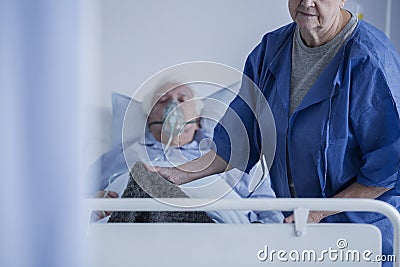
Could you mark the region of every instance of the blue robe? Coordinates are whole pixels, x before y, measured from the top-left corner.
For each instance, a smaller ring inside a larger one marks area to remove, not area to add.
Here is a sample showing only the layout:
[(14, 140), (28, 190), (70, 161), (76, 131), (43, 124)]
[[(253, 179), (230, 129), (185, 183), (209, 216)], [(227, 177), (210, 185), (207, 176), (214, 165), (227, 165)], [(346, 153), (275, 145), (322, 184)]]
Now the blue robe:
[[(399, 210), (400, 206), (400, 174), (399, 170), (400, 162), (400, 58), (398, 52), (383, 33), (365, 22), (360, 21), (348, 42), (344, 44), (318, 78), (295, 112), (289, 118), (289, 99), (293, 34), (296, 27), (295, 22), (265, 35), (261, 42), (250, 54), (245, 65), (244, 72), (257, 86), (268, 102), (275, 120), (276, 130), (276, 152), (270, 170), (272, 187), (278, 197), (290, 197), (287, 175), (286, 152), (287, 150), (294, 184), (298, 197), (330, 198), (355, 182), (368, 186), (394, 188), (377, 198), (391, 204)], [(251, 103), (256, 103), (255, 96), (243, 81), (239, 94), (230, 105), (233, 111), (238, 114), (247, 130), (248, 142), (235, 142), (231, 148), (230, 138), (236, 134), (237, 122), (233, 123), (228, 111), (215, 129), (214, 138), (217, 154), (229, 162), (230, 156), (247, 155), (239, 151), (249, 151), (248, 157), (242, 158), (245, 166), (237, 166), (238, 159), (232, 164), (248, 172), (264, 152), (262, 145), (267, 136), (262, 136), (260, 128), (265, 127), (262, 114), (252, 114), (251, 109), (259, 113), (263, 110), (256, 107), (247, 108), (244, 99)], [(375, 213), (363, 213), (344, 212), (324, 218), (323, 222), (341, 222), (370, 223), (379, 227), (382, 232), (384, 253), (391, 254), (392, 242), (392, 233), (390, 221), (383, 216)], [(256, 120), (259, 116), (259, 126)]]

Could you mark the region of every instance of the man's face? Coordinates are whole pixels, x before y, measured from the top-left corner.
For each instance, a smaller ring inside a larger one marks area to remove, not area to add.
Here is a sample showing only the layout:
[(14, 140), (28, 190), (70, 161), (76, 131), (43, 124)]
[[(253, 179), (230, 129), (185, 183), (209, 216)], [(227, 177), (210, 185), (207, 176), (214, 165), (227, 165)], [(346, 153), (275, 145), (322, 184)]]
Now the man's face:
[[(185, 121), (188, 122), (199, 117), (198, 111), (195, 103), (193, 100), (193, 94), (190, 88), (184, 85), (170, 89), (170, 88), (174, 86), (169, 85), (160, 88), (153, 96), (153, 102), (154, 104), (148, 118), (148, 123), (162, 121), (165, 109), (171, 100), (175, 100), (178, 104), (185, 117)], [(182, 132), (178, 137), (173, 140), (172, 145), (176, 146), (179, 145), (183, 145), (192, 141), (195, 131), (200, 127), (197, 123), (195, 124), (187, 124), (184, 128)], [(162, 124), (152, 124), (150, 127), (150, 131), (152, 132), (156, 139), (164, 143), (168, 140), (169, 136), (161, 137)]]

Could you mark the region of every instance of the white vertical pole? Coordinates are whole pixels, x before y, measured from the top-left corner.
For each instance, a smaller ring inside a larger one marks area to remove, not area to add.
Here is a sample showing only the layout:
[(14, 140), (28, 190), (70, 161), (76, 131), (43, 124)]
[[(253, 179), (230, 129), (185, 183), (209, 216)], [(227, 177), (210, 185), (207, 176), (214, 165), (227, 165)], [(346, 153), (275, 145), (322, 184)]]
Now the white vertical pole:
[(391, 28), (391, 14), (392, 0), (387, 0), (386, 13), (385, 31), (385, 35), (386, 34), (388, 38), (390, 38)]

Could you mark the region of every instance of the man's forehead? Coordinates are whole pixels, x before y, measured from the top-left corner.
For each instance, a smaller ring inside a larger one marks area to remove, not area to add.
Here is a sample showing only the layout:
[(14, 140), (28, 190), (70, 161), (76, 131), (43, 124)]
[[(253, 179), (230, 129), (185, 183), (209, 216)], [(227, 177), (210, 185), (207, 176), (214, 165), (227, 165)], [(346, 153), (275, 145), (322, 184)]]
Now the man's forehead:
[(193, 95), (193, 93), (190, 87), (186, 85), (172, 84), (167, 84), (169, 85), (165, 85), (159, 88), (154, 95), (154, 97), (160, 97), (164, 95), (176, 93), (177, 92), (182, 93), (188, 95), (192, 97)]

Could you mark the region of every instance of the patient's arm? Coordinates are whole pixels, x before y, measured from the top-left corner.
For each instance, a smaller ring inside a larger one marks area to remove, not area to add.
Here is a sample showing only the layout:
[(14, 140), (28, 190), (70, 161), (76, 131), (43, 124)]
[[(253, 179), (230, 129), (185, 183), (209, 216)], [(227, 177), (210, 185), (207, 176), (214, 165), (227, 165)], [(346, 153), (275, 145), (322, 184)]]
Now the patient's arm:
[(212, 150), (203, 156), (197, 159), (175, 167), (162, 167), (145, 165), (147, 170), (151, 172), (157, 172), (166, 179), (170, 181), (175, 184), (179, 185), (187, 183), (204, 177), (223, 172), (231, 170), (232, 168), (226, 161), (219, 156)]

